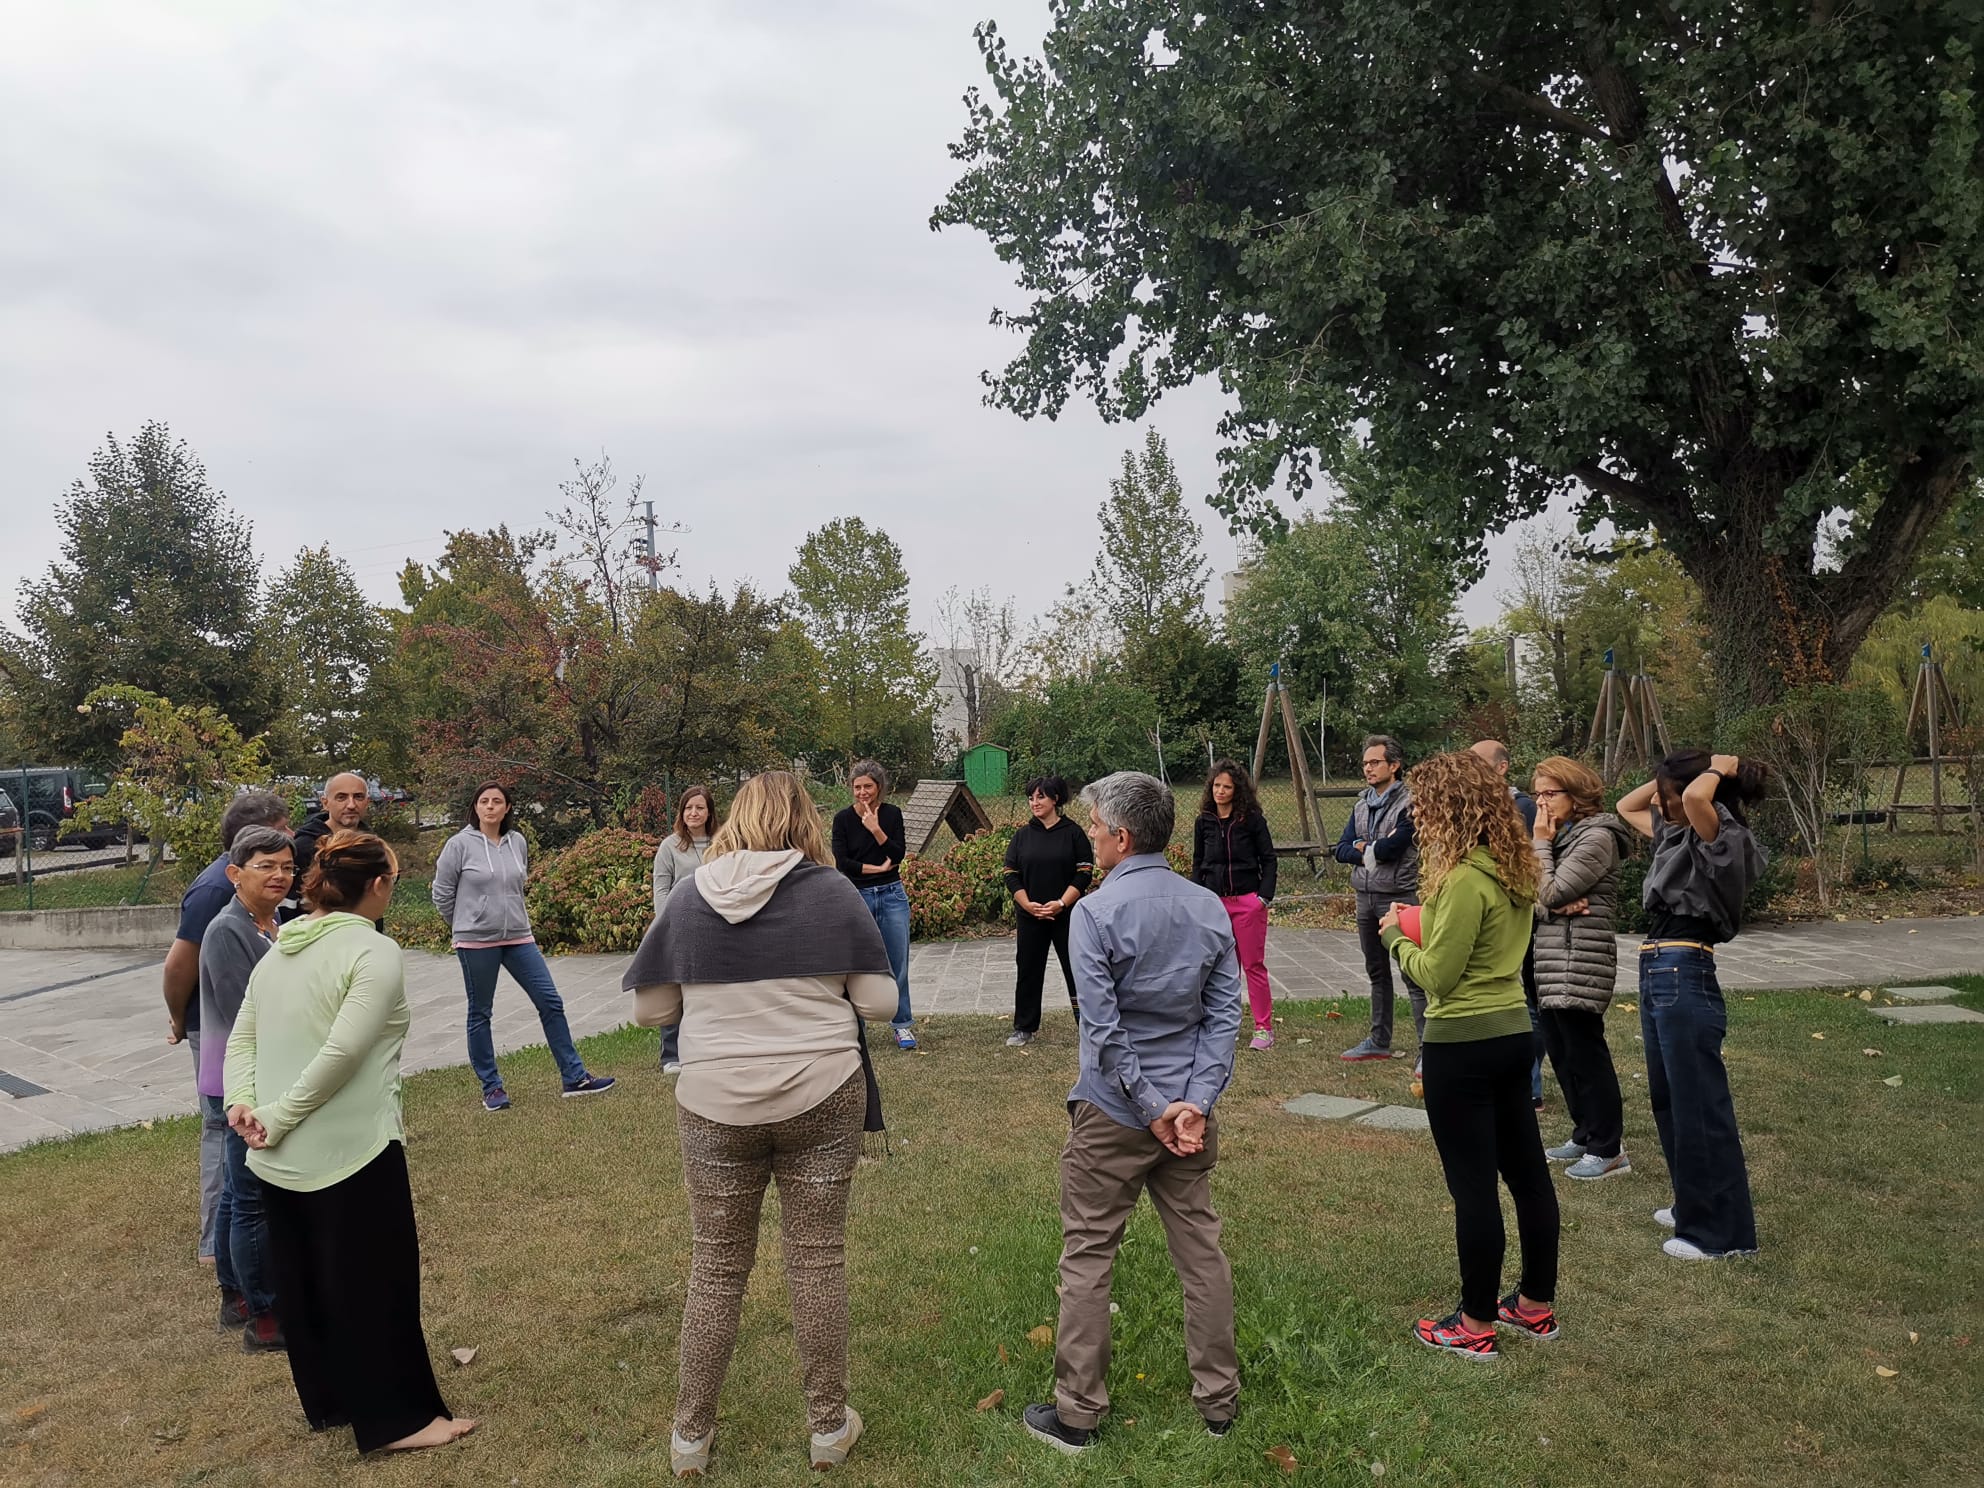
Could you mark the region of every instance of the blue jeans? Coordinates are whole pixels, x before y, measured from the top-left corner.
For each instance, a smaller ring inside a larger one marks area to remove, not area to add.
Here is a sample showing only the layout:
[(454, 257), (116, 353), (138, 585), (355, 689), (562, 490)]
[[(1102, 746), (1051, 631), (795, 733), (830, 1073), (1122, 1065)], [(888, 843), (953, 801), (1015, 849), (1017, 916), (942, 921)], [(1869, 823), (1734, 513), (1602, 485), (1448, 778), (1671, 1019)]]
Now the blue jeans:
[(261, 1182), (247, 1166), (248, 1146), (240, 1136), (229, 1129), (225, 1139), (226, 1156), (216, 1266), (229, 1266), (235, 1287), (245, 1297), (251, 1317), (273, 1314), (276, 1302), (268, 1266), (268, 1243)]
[[(211, 1098), (201, 1095), (199, 1099), (203, 1120), (200, 1148), (200, 1234), (198, 1246), (198, 1258), (217, 1257), (219, 1249), (216, 1243), (218, 1211), (222, 1188), (224, 1157), (225, 1112), (218, 1097)], [(201, 1043), (201, 1030), (196, 1029), (188, 1031), (185, 1041), (191, 1054), (197, 1081)]]
[(571, 1086), (586, 1078), (586, 1071), (576, 1051), (563, 1006), (545, 960), (535, 943), (475, 949), (457, 948), (456, 953), (463, 970), (468, 1003), (467, 1042), (470, 1063), (486, 1094), (501, 1086), (490, 1022), (499, 972), (506, 969), (532, 1001), (563, 1083)]
[(1640, 953), (1640, 1010), (1650, 1102), (1673, 1186), (1676, 1235), (1712, 1254), (1754, 1251), (1757, 1246), (1754, 1212), (1726, 1068), (1720, 1055), (1728, 1020), (1711, 953), (1699, 949), (1672, 947)]
[(210, 1209), (203, 1204), (203, 1246), (208, 1243), (207, 1235), (214, 1236), (212, 1252), (218, 1285), (223, 1292), (240, 1293), (241, 1287), (232, 1265), (227, 1242), (229, 1219), (225, 1180), (225, 1138), (231, 1134), (227, 1128), (224, 1098), (200, 1093), (197, 1097), (202, 1120), (203, 1179), (205, 1151), (210, 1133), (222, 1156), (220, 1171), (221, 1185)]
[(881, 932), (892, 972), (898, 987), (898, 1004), (891, 1026), (900, 1030), (910, 1027), (913, 1021), (909, 983), (910, 907), (906, 890), (899, 881), (881, 886), (859, 888), (862, 897)]

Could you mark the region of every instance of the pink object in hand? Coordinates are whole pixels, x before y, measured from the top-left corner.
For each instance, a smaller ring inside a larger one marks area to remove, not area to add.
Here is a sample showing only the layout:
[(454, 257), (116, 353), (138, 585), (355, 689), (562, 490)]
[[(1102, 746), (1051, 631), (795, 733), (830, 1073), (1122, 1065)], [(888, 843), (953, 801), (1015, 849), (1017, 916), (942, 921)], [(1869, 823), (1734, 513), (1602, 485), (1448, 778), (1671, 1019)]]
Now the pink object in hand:
[(1399, 928), (1402, 934), (1415, 945), (1423, 948), (1422, 929), (1422, 907), (1417, 905), (1408, 905), (1401, 909), (1399, 917)]

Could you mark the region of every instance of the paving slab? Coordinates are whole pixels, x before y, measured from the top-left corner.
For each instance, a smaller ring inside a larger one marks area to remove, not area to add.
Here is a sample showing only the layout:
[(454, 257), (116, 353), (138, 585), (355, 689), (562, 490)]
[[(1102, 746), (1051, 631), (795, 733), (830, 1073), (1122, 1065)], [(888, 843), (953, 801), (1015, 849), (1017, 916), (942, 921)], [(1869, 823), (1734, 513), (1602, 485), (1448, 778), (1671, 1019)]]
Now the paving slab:
[(1430, 1131), (1430, 1119), (1423, 1108), (1398, 1106), (1385, 1106), (1355, 1118), (1357, 1123), (1382, 1129), (1404, 1131)]
[(1361, 1099), (1332, 1096), (1316, 1093), (1307, 1093), (1284, 1103), (1284, 1109), (1295, 1115), (1320, 1119), (1335, 1120), (1356, 1117), (1376, 1109), (1379, 1103)]
[(1976, 1023), (1984, 1023), (1984, 1014), (1965, 1008), (1942, 1004), (1924, 1004), (1870, 1008), (1873, 1013), (1891, 1024), (1914, 1025)]
[(1886, 989), (1886, 996), (1913, 1003), (1929, 1003), (1950, 1002), (1960, 995), (1959, 990), (1949, 985), (1934, 984), (1914, 986), (1894, 986)]

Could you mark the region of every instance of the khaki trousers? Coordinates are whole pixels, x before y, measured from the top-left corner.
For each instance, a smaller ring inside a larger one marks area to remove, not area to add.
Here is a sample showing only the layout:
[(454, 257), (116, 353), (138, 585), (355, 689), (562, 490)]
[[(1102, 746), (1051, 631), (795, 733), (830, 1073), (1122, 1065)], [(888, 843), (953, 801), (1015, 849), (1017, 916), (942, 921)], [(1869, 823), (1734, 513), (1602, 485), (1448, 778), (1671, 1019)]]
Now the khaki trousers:
[(1093, 1428), (1109, 1405), (1106, 1377), (1111, 1354), (1110, 1296), (1113, 1265), (1129, 1216), (1146, 1188), (1165, 1229), (1168, 1248), (1183, 1291), (1186, 1350), (1195, 1405), (1207, 1420), (1226, 1420), (1236, 1415), (1239, 1381), (1230, 1265), (1220, 1245), (1221, 1223), (1210, 1202), (1210, 1180), (1217, 1156), (1217, 1121), (1208, 1118), (1204, 1150), (1187, 1158), (1173, 1155), (1145, 1128), (1127, 1128), (1087, 1101), (1070, 1103), (1071, 1129), (1062, 1156), (1062, 1211), (1064, 1246), (1060, 1267), (1062, 1292), (1056, 1348), (1056, 1408), (1062, 1422), (1081, 1429)]

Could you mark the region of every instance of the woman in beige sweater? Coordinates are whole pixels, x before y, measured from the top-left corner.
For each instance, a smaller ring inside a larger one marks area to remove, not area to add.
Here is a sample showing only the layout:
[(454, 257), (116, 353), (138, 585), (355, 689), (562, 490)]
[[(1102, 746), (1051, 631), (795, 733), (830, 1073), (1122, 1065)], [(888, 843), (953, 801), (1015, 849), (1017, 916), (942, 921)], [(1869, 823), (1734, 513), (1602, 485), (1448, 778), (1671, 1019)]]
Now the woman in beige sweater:
[(841, 1464), (862, 1431), (860, 1416), (846, 1404), (848, 1322), (844, 1246), (846, 1207), (864, 1130), (880, 1130), (880, 1105), (859, 1021), (893, 1015), (898, 993), (880, 932), (854, 887), (830, 866), (814, 805), (796, 777), (772, 771), (745, 783), (687, 890), (670, 895), (624, 979), (642, 1026), (679, 1026), (682, 1071), (677, 1084), (678, 1126), (693, 1229), (693, 1259), (681, 1331), (679, 1385), (669, 1455), (677, 1477), (707, 1472), (721, 1391), (758, 1242), (760, 1206), (767, 1183), (777, 1180), (794, 1327), (808, 1409), (811, 1461), (817, 1469)]

